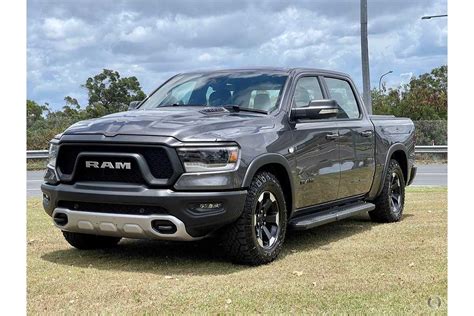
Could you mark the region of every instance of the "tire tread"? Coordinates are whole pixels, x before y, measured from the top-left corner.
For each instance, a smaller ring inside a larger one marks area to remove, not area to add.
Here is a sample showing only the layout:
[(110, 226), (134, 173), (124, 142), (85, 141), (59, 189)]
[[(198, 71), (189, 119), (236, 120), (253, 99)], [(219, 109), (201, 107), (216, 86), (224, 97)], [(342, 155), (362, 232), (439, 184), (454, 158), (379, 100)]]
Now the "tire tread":
[[(286, 229), (286, 206), (281, 186), (277, 178), (270, 172), (263, 171), (258, 173), (254, 178), (250, 186), (244, 206), (242, 214), (234, 223), (226, 227), (222, 235), (222, 245), (225, 252), (234, 262), (242, 264), (255, 265), (259, 265), (268, 263), (274, 260), (278, 255), (281, 250), (285, 235)], [(252, 222), (253, 206), (260, 193), (262, 187), (267, 183), (271, 183), (276, 185), (279, 191), (280, 199), (278, 199), (280, 204), (280, 210), (283, 214), (285, 219), (284, 223), (280, 223), (281, 234), (277, 245), (273, 251), (269, 253), (262, 252), (256, 245), (251, 232), (253, 228), (251, 224)]]
[[(405, 195), (405, 182), (403, 177), (403, 173), (399, 164), (395, 159), (390, 159), (388, 170), (383, 182), (383, 188), (381, 194), (373, 201), (376, 206), (374, 211), (369, 212), (370, 218), (375, 222), (384, 223), (388, 223), (395, 222), (399, 221), (402, 217), (404, 207)], [(391, 175), (393, 172), (397, 172), (401, 175), (400, 179), (402, 188), (401, 192), (401, 196), (402, 204), (400, 212), (396, 214), (391, 210), (390, 203), (390, 196), (389, 192), (390, 188)]]

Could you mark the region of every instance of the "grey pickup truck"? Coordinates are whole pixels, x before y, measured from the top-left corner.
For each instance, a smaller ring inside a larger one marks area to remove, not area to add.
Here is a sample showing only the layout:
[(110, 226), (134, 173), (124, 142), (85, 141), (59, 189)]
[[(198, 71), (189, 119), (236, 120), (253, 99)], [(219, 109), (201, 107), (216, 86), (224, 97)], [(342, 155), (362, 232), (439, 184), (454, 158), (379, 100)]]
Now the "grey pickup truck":
[(390, 116), (369, 116), (351, 78), (347, 74), (317, 69), (301, 69), (262, 68), (183, 73), (170, 78), (143, 101), (131, 103), (128, 111), (76, 123), (51, 141), (48, 168), (42, 186), (44, 209), (63, 234), (68, 243), (79, 249), (92, 249), (115, 246), (122, 238), (143, 238), (188, 241), (214, 236), (220, 238), (219, 245), (234, 262), (255, 265), (271, 262), (281, 251), (287, 230), (304, 230), (366, 212), (377, 222), (396, 222), (402, 218), (406, 186), (412, 182), (416, 174), (414, 124), (410, 119)]

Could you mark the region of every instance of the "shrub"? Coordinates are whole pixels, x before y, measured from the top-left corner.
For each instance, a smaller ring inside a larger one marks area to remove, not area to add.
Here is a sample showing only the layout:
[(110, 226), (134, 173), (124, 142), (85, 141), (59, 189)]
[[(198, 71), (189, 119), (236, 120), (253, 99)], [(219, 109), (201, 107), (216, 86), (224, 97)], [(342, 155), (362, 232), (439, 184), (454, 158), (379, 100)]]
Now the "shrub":
[(414, 121), (415, 126), (416, 142), (417, 145), (447, 145), (447, 120), (422, 120), (420, 121)]

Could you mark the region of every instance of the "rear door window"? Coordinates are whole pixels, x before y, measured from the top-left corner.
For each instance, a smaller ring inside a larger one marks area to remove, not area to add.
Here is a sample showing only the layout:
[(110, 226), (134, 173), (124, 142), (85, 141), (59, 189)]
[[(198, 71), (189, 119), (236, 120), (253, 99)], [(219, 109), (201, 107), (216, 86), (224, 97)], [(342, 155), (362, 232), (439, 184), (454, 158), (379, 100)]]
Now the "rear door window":
[(325, 79), (327, 87), (329, 92), (330, 98), (336, 100), (340, 108), (339, 111), (338, 118), (343, 119), (357, 119), (360, 117), (360, 113), (356, 98), (352, 89), (348, 81), (342, 79), (330, 78), (326, 77)]

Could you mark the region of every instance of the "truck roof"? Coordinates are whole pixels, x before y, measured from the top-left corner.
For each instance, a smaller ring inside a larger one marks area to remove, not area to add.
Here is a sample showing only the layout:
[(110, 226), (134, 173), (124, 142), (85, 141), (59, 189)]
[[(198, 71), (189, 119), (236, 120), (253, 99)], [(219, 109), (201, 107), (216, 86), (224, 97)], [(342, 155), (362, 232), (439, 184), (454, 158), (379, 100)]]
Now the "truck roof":
[(267, 72), (271, 73), (292, 74), (298, 74), (302, 72), (315, 72), (325, 74), (331, 74), (343, 76), (348, 76), (347, 74), (340, 72), (324, 69), (301, 67), (288, 68), (282, 67), (253, 67), (249, 68), (234, 68), (224, 69), (202, 70), (198, 70), (184, 73), (189, 74), (207, 74), (216, 73), (249, 72)]

